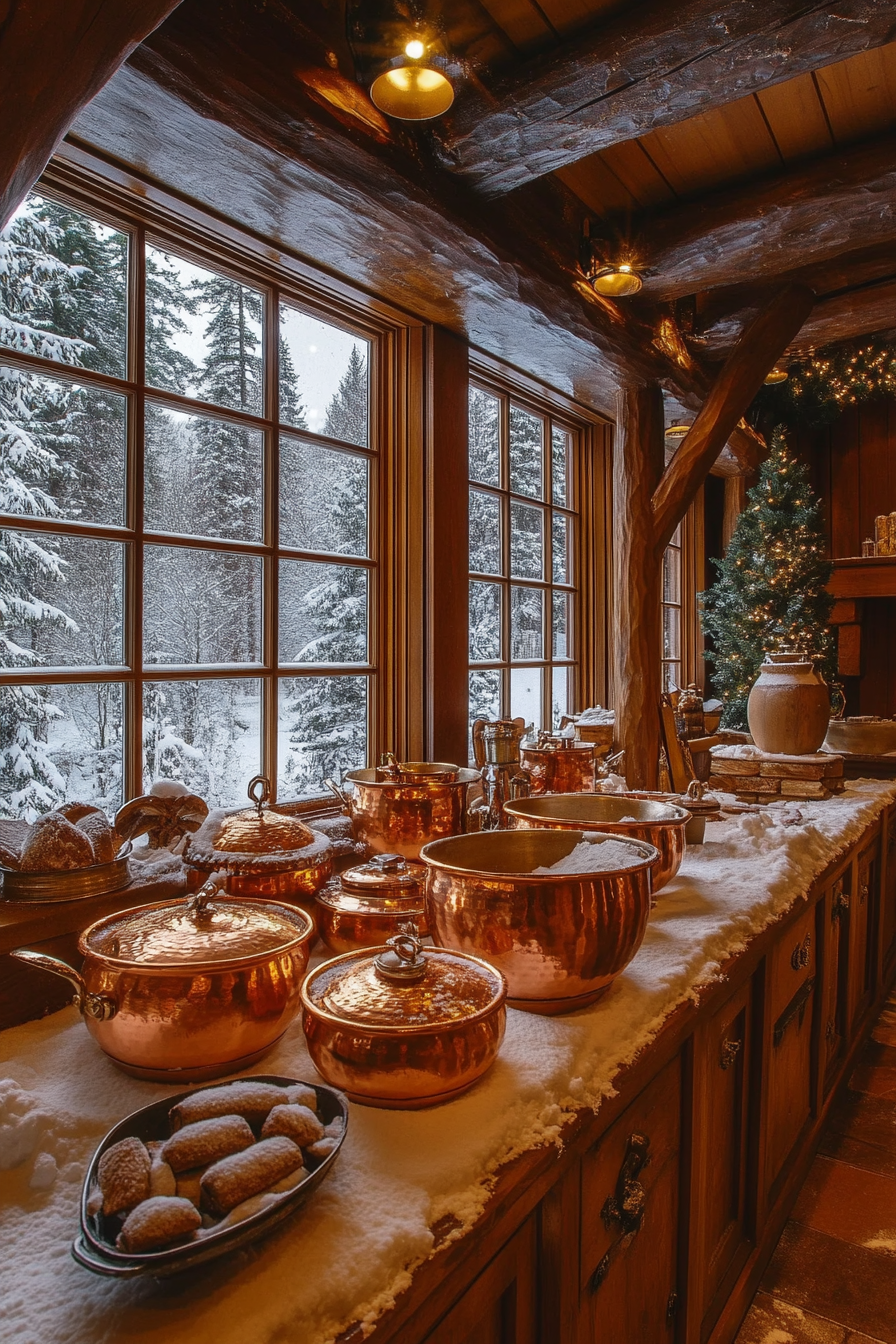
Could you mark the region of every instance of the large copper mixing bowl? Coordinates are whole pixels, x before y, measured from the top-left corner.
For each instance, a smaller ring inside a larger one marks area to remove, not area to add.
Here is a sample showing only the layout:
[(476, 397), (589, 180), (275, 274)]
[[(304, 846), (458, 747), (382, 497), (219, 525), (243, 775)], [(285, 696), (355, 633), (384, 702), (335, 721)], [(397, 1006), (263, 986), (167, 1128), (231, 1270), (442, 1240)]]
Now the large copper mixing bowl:
[[(598, 1000), (634, 956), (642, 942), (651, 905), (651, 871), (659, 861), (659, 850), (645, 843), (603, 833), (533, 829), (484, 832), (439, 840), (427, 845), (420, 856), (427, 867), (427, 909), (432, 936), (437, 945), (478, 954), (502, 971), (507, 981), (510, 1006), (551, 1015), (579, 1008)], [(632, 849), (638, 857), (634, 867), (577, 874), (535, 874), (532, 870), (558, 863), (582, 840), (597, 842), (612, 840)]]
[(282, 1036), (299, 1011), (301, 982), (306, 968), (315, 925), (303, 909), (247, 898), (228, 900), (206, 888), (195, 896), (115, 913), (92, 924), (80, 935), (79, 950), (85, 959), (80, 973), (58, 959), (25, 949), (12, 953), (18, 959), (68, 979), (76, 989), (76, 1003), (92, 1036), (116, 1065), (136, 1077), (167, 1082), (199, 1081), (242, 1069), (257, 1061)]
[(678, 872), (686, 849), (685, 831), (691, 816), (687, 810), (674, 804), (635, 799), (613, 795), (573, 793), (520, 799), (505, 804), (504, 811), (516, 829), (544, 828), (601, 832), (622, 835), (651, 844), (659, 850), (660, 860), (652, 874), (653, 893), (657, 892)]
[(345, 777), (353, 791), (347, 796), (337, 789), (345, 810), (350, 817), (355, 838), (367, 844), (374, 853), (394, 852), (408, 859), (417, 860), (424, 845), (437, 838), (462, 833), (466, 828), (466, 802), (469, 785), (480, 783), (479, 771), (456, 767), (456, 778), (440, 778), (440, 770), (428, 772), (425, 763), (414, 763), (413, 777), (408, 783), (377, 777), (380, 773), (376, 768), (351, 771)]

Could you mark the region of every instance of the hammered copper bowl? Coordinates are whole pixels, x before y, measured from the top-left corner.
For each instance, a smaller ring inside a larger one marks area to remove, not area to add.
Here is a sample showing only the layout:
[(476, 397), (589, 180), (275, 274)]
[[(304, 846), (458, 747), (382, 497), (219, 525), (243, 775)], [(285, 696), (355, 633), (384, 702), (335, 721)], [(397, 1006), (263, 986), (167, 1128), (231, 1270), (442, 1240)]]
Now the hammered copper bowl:
[[(484, 832), (440, 840), (427, 845), (420, 857), (428, 867), (426, 900), (431, 933), (438, 945), (481, 955), (506, 976), (511, 1006), (536, 1013), (557, 1014), (585, 1006), (598, 999), (633, 958), (642, 942), (652, 901), (651, 870), (659, 863), (659, 850), (646, 843), (604, 833), (533, 829)], [(554, 865), (582, 841), (619, 841), (637, 852), (638, 862), (634, 867), (593, 873), (535, 875), (534, 868)]]
[(335, 958), (309, 973), (302, 987), (303, 1025), (311, 1058), (325, 1082), (344, 1091), (355, 1102), (390, 1109), (416, 1109), (449, 1100), (469, 1088), (493, 1063), (505, 1034), (507, 989), (503, 976), (483, 960), (439, 948), (422, 948), (427, 970), (423, 979), (404, 985), (385, 984), (378, 978), (375, 953), (387, 953), (388, 948), (360, 950)]
[(672, 804), (608, 795), (575, 793), (514, 800), (504, 805), (505, 812), (516, 829), (544, 828), (602, 832), (626, 836), (656, 846), (661, 858), (651, 875), (654, 895), (678, 872), (686, 849), (685, 831), (691, 816), (686, 809)]
[(416, 763), (417, 783), (402, 783), (379, 778), (377, 768), (352, 771), (345, 776), (353, 791), (346, 801), (355, 838), (369, 846), (374, 853), (393, 852), (413, 860), (419, 859), (422, 847), (433, 839), (462, 833), (466, 827), (466, 799), (469, 786), (480, 782), (479, 771), (457, 767), (455, 779), (436, 778), (423, 780), (425, 763)]
[[(91, 924), (79, 937), (79, 950), (85, 959), (80, 973), (56, 958), (23, 949), (13, 953), (18, 959), (68, 979), (76, 989), (75, 1001), (92, 1036), (115, 1064), (137, 1078), (168, 1082), (201, 1081), (244, 1068), (259, 1060), (284, 1033), (299, 1012), (301, 982), (307, 965), (314, 924), (305, 911), (282, 904), (244, 898), (234, 901), (201, 893), (184, 901), (169, 901), (116, 913)], [(150, 949), (141, 957), (139, 947)]]

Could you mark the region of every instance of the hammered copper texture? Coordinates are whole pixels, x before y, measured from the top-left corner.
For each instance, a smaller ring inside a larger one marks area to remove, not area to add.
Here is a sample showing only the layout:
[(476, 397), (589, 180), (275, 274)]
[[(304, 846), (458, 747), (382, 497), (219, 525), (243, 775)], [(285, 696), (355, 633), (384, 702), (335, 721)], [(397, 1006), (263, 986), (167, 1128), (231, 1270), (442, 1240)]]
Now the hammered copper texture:
[(367, 844), (374, 853), (394, 852), (412, 860), (418, 859), (423, 846), (434, 839), (464, 832), (466, 825), (466, 799), (468, 787), (480, 781), (478, 771), (458, 768), (456, 780), (405, 784), (378, 779), (376, 768), (349, 772), (345, 782), (353, 786), (350, 804), (353, 830), (356, 839)]

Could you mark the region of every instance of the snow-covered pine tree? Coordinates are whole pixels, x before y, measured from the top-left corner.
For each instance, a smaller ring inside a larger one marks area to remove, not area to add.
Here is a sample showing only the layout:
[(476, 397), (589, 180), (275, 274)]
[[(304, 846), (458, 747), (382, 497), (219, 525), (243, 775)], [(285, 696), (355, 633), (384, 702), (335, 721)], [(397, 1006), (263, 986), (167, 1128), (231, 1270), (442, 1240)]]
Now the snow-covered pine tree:
[[(288, 787), (300, 794), (322, 790), (323, 778), (365, 764), (367, 723), (366, 678), (355, 676), (322, 676), (294, 680), (295, 694), (285, 709), (292, 722), (289, 738), (291, 752), (281, 771)], [(303, 628), (313, 633), (293, 658), (299, 662), (341, 664), (364, 662), (367, 658), (367, 572), (358, 566), (326, 566), (321, 582), (316, 583), (300, 598), (299, 611)], [(332, 531), (328, 549), (336, 553), (362, 554), (367, 531), (366, 495), (360, 487), (366, 470), (359, 458), (354, 472), (348, 459), (344, 468), (322, 483), (325, 491), (327, 516)], [(354, 444), (367, 444), (367, 364), (355, 344), (345, 372), (327, 410), (324, 434)]]
[[(500, 479), (500, 456), (499, 443), (500, 403), (496, 397), (472, 385), (469, 391), (468, 424), (468, 452), (470, 477), (474, 481), (498, 486)], [(469, 545), (470, 567), (474, 572), (501, 574), (500, 522), (500, 506), (494, 498), (474, 489), (470, 494), (469, 515)], [(500, 598), (497, 586), (474, 582), (469, 588), (469, 656), (472, 664), (480, 660), (497, 660), (500, 656)], [(469, 719), (499, 717), (501, 712), (501, 675), (499, 671), (472, 667), (469, 679)]]
[(769, 455), (761, 468), (758, 484), (750, 490), (723, 560), (715, 561), (719, 578), (703, 596), (703, 627), (713, 642), (705, 657), (714, 664), (713, 686), (725, 703), (724, 725), (733, 728), (747, 728), (746, 701), (766, 653), (789, 647), (816, 658), (825, 677), (832, 681), (836, 673), (834, 642), (829, 622), (833, 601), (826, 587), (832, 571), (821, 526), (820, 506), (810, 485), (808, 469), (789, 454), (783, 431), (779, 428), (774, 434)]
[[(0, 511), (34, 517), (53, 517), (61, 513), (55, 495), (68, 474), (64, 454), (70, 442), (73, 390), (62, 382), (50, 382), (8, 365), (0, 367)], [(52, 329), (53, 306), (77, 287), (83, 271), (55, 255), (60, 233), (56, 226), (27, 207), (0, 233), (0, 344), (75, 365), (88, 349), (84, 339), (60, 335)], [(55, 806), (64, 795), (65, 783), (47, 743), (48, 723), (62, 713), (46, 689), (24, 685), (6, 688), (0, 696), (0, 809), (5, 815), (33, 817)], [(60, 609), (42, 599), (35, 590), (62, 573), (62, 561), (53, 544), (26, 533), (0, 529), (0, 666), (27, 669), (41, 660), (33, 647), (38, 633), (53, 625), (76, 631), (75, 623)]]

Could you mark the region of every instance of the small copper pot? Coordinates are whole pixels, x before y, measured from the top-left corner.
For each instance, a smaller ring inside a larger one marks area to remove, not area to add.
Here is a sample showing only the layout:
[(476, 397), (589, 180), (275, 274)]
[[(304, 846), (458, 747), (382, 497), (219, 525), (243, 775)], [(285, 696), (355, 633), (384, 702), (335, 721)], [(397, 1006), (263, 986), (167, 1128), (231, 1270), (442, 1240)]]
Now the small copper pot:
[(326, 946), (335, 954), (381, 946), (400, 931), (401, 925), (412, 919), (423, 937), (429, 933), (425, 912), (424, 893), (425, 868), (398, 855), (377, 854), (369, 862), (346, 871), (332, 880), (318, 893), (316, 914), (319, 933)]
[[(533, 1012), (556, 1015), (597, 1001), (634, 956), (642, 942), (651, 905), (651, 870), (659, 863), (659, 850), (645, 843), (602, 833), (534, 829), (484, 832), (439, 840), (425, 847), (421, 857), (428, 868), (426, 900), (433, 939), (438, 945), (481, 955), (507, 978), (510, 1006)], [(551, 866), (570, 853), (581, 840), (595, 842), (613, 840), (632, 848), (639, 859), (633, 868), (577, 874), (536, 874), (533, 869)]]
[(541, 736), (537, 746), (527, 746), (524, 741), (521, 750), (521, 768), (530, 778), (530, 792), (532, 796), (544, 794), (593, 793), (595, 789), (598, 754), (595, 745), (569, 738)]
[[(392, 779), (379, 778), (380, 771), (376, 768), (352, 771), (345, 776), (353, 791), (348, 795), (328, 780), (351, 820), (355, 838), (364, 843), (375, 853), (397, 853), (408, 859), (417, 860), (424, 845), (435, 838), (463, 833), (466, 829), (468, 787), (479, 782), (479, 772), (467, 768), (439, 766), (435, 779), (424, 778), (428, 773), (421, 768), (428, 763), (414, 763), (415, 782), (396, 782)], [(444, 768), (456, 771), (456, 779), (437, 778)]]
[(668, 803), (634, 799), (617, 795), (585, 794), (570, 794), (516, 800), (505, 804), (505, 812), (516, 829), (542, 828), (601, 832), (626, 836), (656, 846), (661, 858), (652, 873), (652, 886), (654, 895), (678, 872), (686, 849), (685, 833), (691, 816), (685, 808)]
[(323, 1078), (358, 1103), (394, 1109), (414, 1109), (450, 1099), (469, 1088), (492, 1064), (503, 1040), (506, 1022), (506, 984), (501, 973), (480, 959), (438, 948), (424, 948), (412, 927), (390, 940), (388, 946), (341, 955), (311, 972), (302, 986), (303, 1024), (311, 1058)]
[(68, 979), (76, 989), (75, 1001), (92, 1036), (115, 1064), (134, 1077), (165, 1082), (200, 1081), (242, 1069), (260, 1059), (284, 1033), (299, 1011), (301, 982), (308, 962), (314, 922), (304, 911), (275, 903), (249, 899), (227, 900), (209, 886), (185, 901), (170, 901), (112, 914), (87, 927), (78, 940), (84, 963), (80, 973), (56, 958), (23, 949), (11, 954), (20, 960)]

